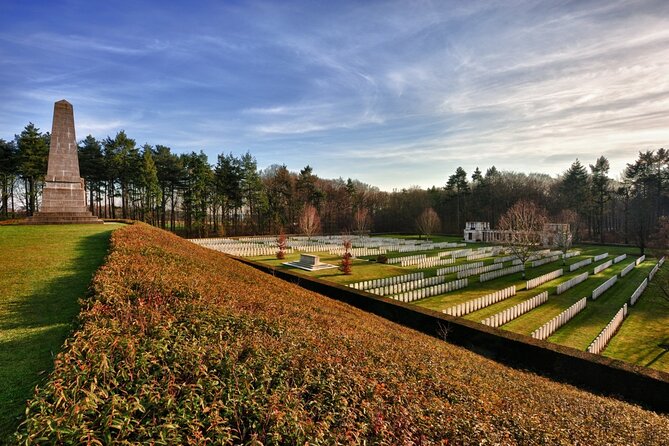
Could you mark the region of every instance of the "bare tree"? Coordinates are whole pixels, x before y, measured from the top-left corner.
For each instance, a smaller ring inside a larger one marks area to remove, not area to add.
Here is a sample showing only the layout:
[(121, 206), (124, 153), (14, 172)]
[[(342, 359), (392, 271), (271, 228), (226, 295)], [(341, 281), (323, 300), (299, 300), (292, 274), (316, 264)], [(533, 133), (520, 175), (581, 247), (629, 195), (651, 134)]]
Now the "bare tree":
[(361, 236), (368, 232), (371, 224), (371, 219), (367, 208), (359, 208), (354, 215), (353, 224), (354, 233), (359, 236)]
[(578, 219), (578, 214), (574, 211), (570, 209), (564, 209), (558, 214), (557, 221), (563, 225), (558, 226), (555, 232), (552, 245), (563, 253), (563, 265), (566, 264), (565, 256), (570, 248), (572, 247), (573, 241), (573, 234), (572, 230), (576, 228), (576, 223)]
[(425, 209), (417, 219), (416, 224), (418, 230), (421, 235), (425, 235), (426, 239), (432, 234), (439, 230), (441, 226), (441, 222), (436, 212), (433, 208), (430, 207)]
[[(521, 261), (523, 266), (526, 263), (536, 249), (541, 246), (543, 227), (547, 220), (546, 211), (531, 201), (521, 199), (505, 212), (500, 219), (499, 225), (499, 229), (505, 232), (503, 242), (511, 251), (516, 258)], [(525, 270), (523, 269), (522, 277), (525, 278)]]
[(320, 231), (321, 225), (320, 218), (316, 209), (313, 205), (307, 204), (303, 209), (299, 219), (299, 226), (302, 233), (306, 235), (309, 240), (314, 234)]

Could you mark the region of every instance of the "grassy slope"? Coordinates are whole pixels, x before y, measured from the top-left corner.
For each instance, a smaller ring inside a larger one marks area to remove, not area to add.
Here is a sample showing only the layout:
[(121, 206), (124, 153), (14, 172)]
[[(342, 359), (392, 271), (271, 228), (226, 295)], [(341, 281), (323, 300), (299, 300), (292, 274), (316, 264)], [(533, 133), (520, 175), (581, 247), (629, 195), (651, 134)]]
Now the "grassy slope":
[(25, 410), (25, 401), (31, 396), (33, 388), (53, 366), (53, 356), (60, 348), (72, 326), (73, 321), (79, 309), (78, 299), (84, 296), (94, 271), (101, 265), (108, 246), (108, 239), (113, 226), (105, 225), (27, 226), (0, 226), (0, 408), (0, 440), (15, 430), (19, 418)]
[(447, 439), (456, 444), (659, 444), (669, 437), (669, 419), (616, 400), (599, 397), (531, 374), (510, 369), (459, 348), (286, 283), (153, 228), (137, 225), (114, 232), (112, 240), (113, 252), (94, 280), (96, 295), (81, 313), (84, 324), (58, 359), (51, 380), (29, 407), (29, 419), (22, 429), (24, 442), (43, 436), (52, 441), (105, 440), (170, 443), (236, 443), (291, 444), (318, 443), (431, 444)]

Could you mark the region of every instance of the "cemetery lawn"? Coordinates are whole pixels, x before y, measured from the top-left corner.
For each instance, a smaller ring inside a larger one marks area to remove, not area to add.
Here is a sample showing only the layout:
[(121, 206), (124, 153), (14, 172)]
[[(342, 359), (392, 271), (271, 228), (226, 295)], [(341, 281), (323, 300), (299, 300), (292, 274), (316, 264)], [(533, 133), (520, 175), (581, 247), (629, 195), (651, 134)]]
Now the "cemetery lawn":
[(13, 433), (24, 413), (26, 401), (32, 396), (35, 385), (43, 381), (52, 369), (54, 357), (70, 332), (79, 309), (78, 299), (84, 297), (93, 274), (102, 263), (107, 251), (110, 233), (120, 225), (41, 225), (37, 226), (19, 225), (0, 226), (0, 409), (0, 444)]

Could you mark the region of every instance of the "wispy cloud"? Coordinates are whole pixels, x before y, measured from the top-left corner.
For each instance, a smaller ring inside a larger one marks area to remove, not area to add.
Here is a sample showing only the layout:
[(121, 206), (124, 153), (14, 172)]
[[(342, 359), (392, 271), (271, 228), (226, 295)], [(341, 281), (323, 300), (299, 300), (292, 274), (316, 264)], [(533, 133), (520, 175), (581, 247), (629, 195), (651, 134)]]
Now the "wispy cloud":
[(167, 4), (157, 8), (127, 1), (97, 12), (79, 4), (52, 21), (57, 5), (22, 11), (28, 5), (15, 6), (15, 17), (0, 8), (0, 56), (6, 64), (0, 74), (0, 100), (14, 112), (0, 111), (0, 138), (18, 133), (28, 118), (49, 129), (52, 102), (65, 97), (74, 103), (80, 130), (103, 138), (123, 127), (136, 141), (165, 144), (182, 151), (205, 149), (213, 162), (220, 151), (251, 151), (262, 164), (285, 163), (294, 170), (311, 163), (321, 176), (356, 176), (384, 188), (440, 184), (460, 165), (470, 172), (475, 166), (560, 173), (577, 156), (587, 164), (602, 154), (610, 158), (614, 175), (636, 156), (637, 150), (664, 147), (669, 139), (669, 34), (666, 25), (669, 3), (661, 0), (589, 2), (533, 2), (522, 0), (503, 2), (408, 2), (400, 1), (327, 3), (258, 1), (239, 4), (211, 2), (206, 9)]
[(79, 53), (93, 51), (91, 52), (108, 53), (118, 55), (138, 55), (145, 54), (150, 48), (138, 48), (131, 45), (122, 45), (98, 39), (92, 36), (86, 36), (74, 34), (66, 34), (43, 32), (38, 32), (25, 35), (18, 35), (4, 34), (0, 36), (0, 40), (28, 47), (35, 47), (56, 52), (68, 52)]

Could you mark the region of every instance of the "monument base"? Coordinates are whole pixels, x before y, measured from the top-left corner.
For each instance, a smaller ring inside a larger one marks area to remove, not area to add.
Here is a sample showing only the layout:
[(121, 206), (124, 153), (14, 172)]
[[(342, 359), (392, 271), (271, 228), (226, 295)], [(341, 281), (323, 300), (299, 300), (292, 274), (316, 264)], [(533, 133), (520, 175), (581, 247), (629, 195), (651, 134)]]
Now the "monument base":
[(94, 216), (85, 206), (85, 191), (82, 178), (62, 178), (58, 179), (54, 178), (53, 180), (47, 180), (43, 191), (42, 210), (27, 220), (29, 224), (101, 224), (103, 221)]
[(27, 224), (100, 224), (104, 223), (102, 220), (96, 217), (89, 211), (87, 212), (76, 213), (68, 212), (53, 212), (47, 213), (43, 212), (39, 212), (28, 219)]

